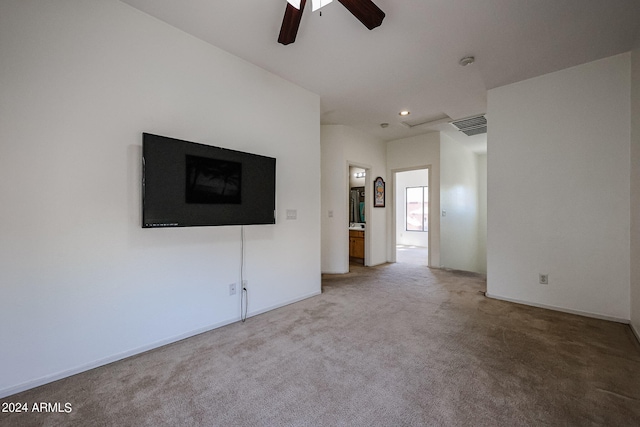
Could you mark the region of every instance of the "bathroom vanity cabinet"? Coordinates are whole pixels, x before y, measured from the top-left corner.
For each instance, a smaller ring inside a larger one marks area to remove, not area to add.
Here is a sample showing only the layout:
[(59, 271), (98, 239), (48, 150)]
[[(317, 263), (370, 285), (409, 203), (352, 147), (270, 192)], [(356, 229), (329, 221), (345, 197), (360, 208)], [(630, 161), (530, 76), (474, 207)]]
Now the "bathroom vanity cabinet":
[(354, 258), (360, 259), (364, 262), (364, 231), (354, 230), (349, 230), (349, 257)]

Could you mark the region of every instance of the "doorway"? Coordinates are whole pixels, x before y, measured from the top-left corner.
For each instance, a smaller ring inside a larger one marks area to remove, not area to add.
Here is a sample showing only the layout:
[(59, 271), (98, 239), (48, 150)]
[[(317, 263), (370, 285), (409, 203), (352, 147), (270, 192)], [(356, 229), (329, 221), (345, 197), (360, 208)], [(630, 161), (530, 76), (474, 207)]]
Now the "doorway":
[(426, 266), (430, 266), (429, 247), (429, 201), (430, 197), (429, 184), (429, 167), (394, 172), (394, 211), (393, 220), (394, 234), (393, 245), (395, 252), (395, 262)]
[(368, 206), (372, 203), (366, 196), (370, 187), (369, 180), (369, 167), (360, 164), (348, 163), (348, 204), (347, 202), (349, 223), (348, 224), (348, 266), (357, 265), (364, 266), (369, 265), (369, 252), (370, 243), (367, 237), (368, 229), (371, 223), (367, 223), (368, 217)]

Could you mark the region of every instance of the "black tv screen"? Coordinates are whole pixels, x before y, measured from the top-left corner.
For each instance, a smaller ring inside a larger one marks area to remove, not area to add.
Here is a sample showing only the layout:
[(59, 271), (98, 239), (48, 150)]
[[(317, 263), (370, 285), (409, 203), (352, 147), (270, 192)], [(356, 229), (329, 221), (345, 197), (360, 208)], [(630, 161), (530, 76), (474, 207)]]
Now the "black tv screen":
[(238, 204), (241, 204), (241, 189), (242, 167), (242, 163), (196, 156), (186, 155), (186, 177), (185, 181), (186, 185), (185, 191), (186, 197), (186, 203)]
[(269, 157), (145, 133), (143, 133), (142, 228), (234, 225), (275, 224), (275, 195), (276, 159)]

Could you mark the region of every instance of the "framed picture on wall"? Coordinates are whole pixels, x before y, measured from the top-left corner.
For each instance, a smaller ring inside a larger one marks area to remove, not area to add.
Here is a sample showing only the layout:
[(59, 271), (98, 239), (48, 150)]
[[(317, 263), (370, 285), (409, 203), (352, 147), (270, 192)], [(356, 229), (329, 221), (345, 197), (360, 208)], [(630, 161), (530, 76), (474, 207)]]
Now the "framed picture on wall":
[(374, 207), (385, 207), (385, 182), (381, 177), (377, 177), (374, 181)]

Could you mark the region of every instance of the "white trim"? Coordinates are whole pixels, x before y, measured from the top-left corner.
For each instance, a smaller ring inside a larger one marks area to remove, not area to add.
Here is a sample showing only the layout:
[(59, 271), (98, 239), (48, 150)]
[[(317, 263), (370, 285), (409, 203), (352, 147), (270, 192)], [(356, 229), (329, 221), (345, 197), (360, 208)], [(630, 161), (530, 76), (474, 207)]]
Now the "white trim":
[(381, 261), (381, 262), (374, 264), (369, 265), (368, 267), (374, 267), (384, 265), (389, 263), (386, 261)]
[[(309, 294), (294, 298), (290, 300), (280, 303), (249, 313), (248, 317), (251, 317), (279, 308), (301, 301), (321, 294), (321, 291), (316, 291)], [(240, 320), (239, 316), (237, 320)]]
[[(0, 390), (0, 399), (74, 375), (115, 362), (188, 338), (234, 323), (240, 320), (240, 315), (233, 318), (168, 338), (161, 340), (107, 357), (96, 360), (80, 366), (42, 377)], [(306, 299), (315, 296), (320, 295), (322, 291), (316, 291), (305, 296), (302, 296), (259, 310), (250, 313), (250, 317)]]
[(432, 164), (427, 165), (417, 166), (393, 169), (391, 171), (391, 181), (390, 188), (386, 190), (392, 200), (391, 221), (390, 229), (391, 229), (390, 237), (391, 256), (389, 262), (393, 263), (397, 262), (396, 247), (397, 243), (396, 228), (397, 215), (396, 208), (396, 197), (398, 197), (395, 191), (396, 181), (396, 175), (399, 173), (426, 169), (428, 174), (427, 182), (428, 186), (429, 209), (428, 216), (428, 237), (427, 266), (432, 267), (431, 257), (432, 251), (432, 215), (431, 209), (432, 193)]
[(486, 296), (493, 299), (501, 300), (519, 304), (531, 306), (546, 309), (572, 314), (620, 323), (626, 324), (630, 324), (630, 320), (622, 318), (577, 310), (537, 303), (526, 301), (505, 297), (493, 295), (486, 293)]
[(640, 343), (640, 333), (632, 323), (629, 323), (631, 329), (639, 343)]
[[(350, 196), (350, 167), (360, 168), (365, 170), (365, 221), (367, 224), (365, 228), (365, 238), (364, 242), (365, 246), (365, 251), (363, 265), (366, 266), (370, 266), (372, 249), (370, 230), (373, 228), (373, 218), (372, 214), (373, 204), (373, 199), (366, 195), (370, 195), (373, 194), (373, 187), (372, 166), (367, 164), (347, 160), (346, 173), (346, 204), (348, 210), (351, 202), (349, 202)], [(346, 266), (349, 272), (349, 238), (347, 238), (344, 243), (347, 248)], [(347, 218), (349, 218), (350, 213), (348, 213)]]

